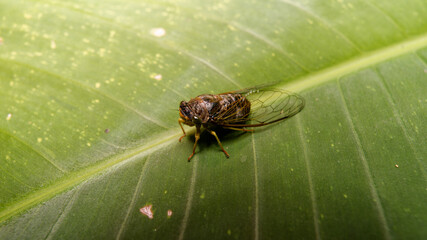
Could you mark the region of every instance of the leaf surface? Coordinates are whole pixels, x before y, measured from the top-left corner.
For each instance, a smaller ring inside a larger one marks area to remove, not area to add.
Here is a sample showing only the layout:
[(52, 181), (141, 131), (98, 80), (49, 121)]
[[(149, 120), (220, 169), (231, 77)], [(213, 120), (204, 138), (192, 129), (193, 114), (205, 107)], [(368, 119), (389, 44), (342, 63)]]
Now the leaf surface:
[[(427, 185), (427, 136), (427, 4), (423, 1), (236, 1), (209, 2), (201, 1), (54, 1), (2, 0), (0, 8), (0, 239), (113, 239), (159, 238), (198, 239), (203, 235), (212, 239), (238, 238), (271, 239), (284, 238), (311, 239), (366, 238), (381, 239), (422, 239), (427, 237)], [(178, 143), (182, 132), (177, 123), (179, 102), (204, 93), (219, 93), (277, 81), (276, 87), (299, 92), (306, 100), (305, 110), (289, 120), (247, 133), (218, 134), (231, 157), (226, 159), (212, 136), (204, 131), (192, 162), (186, 163), (194, 142), (193, 133)], [(140, 210), (151, 205), (152, 220)]]

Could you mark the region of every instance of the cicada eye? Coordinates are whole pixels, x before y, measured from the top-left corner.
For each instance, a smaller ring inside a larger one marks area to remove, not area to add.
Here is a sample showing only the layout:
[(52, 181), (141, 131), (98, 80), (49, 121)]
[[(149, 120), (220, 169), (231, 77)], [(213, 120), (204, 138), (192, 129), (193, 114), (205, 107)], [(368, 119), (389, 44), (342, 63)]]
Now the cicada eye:
[(186, 118), (192, 119), (191, 118), (191, 114), (192, 116), (190, 109), (188, 107), (188, 103), (184, 101), (183, 100), (180, 104), (180, 114), (181, 114)]

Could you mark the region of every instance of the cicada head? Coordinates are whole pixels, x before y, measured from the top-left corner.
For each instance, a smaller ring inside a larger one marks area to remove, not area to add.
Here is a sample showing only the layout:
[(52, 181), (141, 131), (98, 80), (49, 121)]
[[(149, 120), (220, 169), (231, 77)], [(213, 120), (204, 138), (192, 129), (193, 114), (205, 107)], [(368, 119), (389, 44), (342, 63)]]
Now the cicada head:
[(179, 112), (180, 118), (184, 120), (185, 121), (184, 123), (190, 126), (194, 126), (198, 119), (198, 118), (189, 106), (188, 102), (184, 101), (181, 101), (179, 109)]

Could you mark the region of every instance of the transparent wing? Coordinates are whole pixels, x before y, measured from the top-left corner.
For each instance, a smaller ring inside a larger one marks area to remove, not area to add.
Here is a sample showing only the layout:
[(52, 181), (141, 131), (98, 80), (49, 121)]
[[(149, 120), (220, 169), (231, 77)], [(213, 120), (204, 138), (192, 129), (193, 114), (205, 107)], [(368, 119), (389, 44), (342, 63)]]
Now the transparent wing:
[[(227, 110), (219, 114), (215, 123), (220, 126), (227, 127), (254, 127), (263, 126), (289, 118), (300, 112), (305, 107), (305, 100), (300, 95), (286, 90), (276, 89), (269, 87), (261, 88), (257, 87), (245, 89), (226, 93), (223, 94), (240, 94), (246, 98), (249, 102), (242, 100), (237, 101), (228, 107)], [(242, 106), (246, 106), (250, 103), (250, 111), (246, 113), (242, 114), (241, 110)]]

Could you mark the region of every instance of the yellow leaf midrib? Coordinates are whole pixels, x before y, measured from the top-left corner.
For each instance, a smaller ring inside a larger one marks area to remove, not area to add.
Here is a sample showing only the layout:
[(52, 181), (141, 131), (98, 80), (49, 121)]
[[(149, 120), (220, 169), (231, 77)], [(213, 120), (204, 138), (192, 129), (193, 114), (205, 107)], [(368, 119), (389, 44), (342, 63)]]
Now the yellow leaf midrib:
[(301, 77), (279, 87), (296, 92), (304, 91), (322, 84), (329, 81), (334, 80), (346, 75), (357, 71), (405, 54), (414, 52), (427, 46), (427, 33), (425, 34), (411, 38), (407, 40), (384, 48), (369, 52), (364, 53), (357, 57), (333, 66), (320, 70), (320, 71), (311, 73)]

